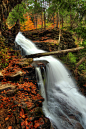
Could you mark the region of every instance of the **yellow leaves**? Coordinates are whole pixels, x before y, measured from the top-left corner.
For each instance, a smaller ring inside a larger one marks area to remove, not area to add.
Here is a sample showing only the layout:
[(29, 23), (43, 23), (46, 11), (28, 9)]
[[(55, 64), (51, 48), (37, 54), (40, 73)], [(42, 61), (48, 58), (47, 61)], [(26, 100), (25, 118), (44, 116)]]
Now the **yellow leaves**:
[(12, 129), (12, 126), (9, 126), (8, 129)]
[(5, 120), (6, 121), (10, 118), (8, 117), (6, 117)]
[(29, 17), (27, 13), (26, 15), (26, 21), (24, 23), (20, 24), (20, 27), (21, 31), (26, 31), (31, 30), (35, 28), (33, 22), (31, 20), (30, 15)]

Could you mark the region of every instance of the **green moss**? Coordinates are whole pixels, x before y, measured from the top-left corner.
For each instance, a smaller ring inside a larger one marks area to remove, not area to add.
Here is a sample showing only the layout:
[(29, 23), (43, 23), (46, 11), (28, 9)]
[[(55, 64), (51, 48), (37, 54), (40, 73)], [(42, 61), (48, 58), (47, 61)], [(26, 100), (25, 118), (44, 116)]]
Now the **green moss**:
[(86, 65), (84, 61), (80, 66), (79, 64), (78, 70), (85, 70), (86, 69)]
[(76, 63), (76, 59), (75, 55), (70, 52), (67, 54), (67, 59), (70, 63), (75, 64)]

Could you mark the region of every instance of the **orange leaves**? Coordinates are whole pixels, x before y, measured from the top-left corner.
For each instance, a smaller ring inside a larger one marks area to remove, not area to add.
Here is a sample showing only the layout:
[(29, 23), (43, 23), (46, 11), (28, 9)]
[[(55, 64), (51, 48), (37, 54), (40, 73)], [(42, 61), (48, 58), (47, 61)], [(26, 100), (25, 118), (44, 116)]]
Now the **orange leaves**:
[(21, 122), (21, 126), (22, 126), (26, 123), (24, 122), (25, 121)]
[(8, 129), (12, 129), (12, 126), (9, 126)]
[(24, 102), (26, 103), (28, 108), (32, 107), (33, 103), (29, 102)]
[[(4, 102), (8, 102), (9, 100), (9, 98), (7, 97), (1, 96), (1, 100)], [(6, 91), (2, 92), (3, 93)]]
[(35, 126), (34, 124), (35, 129), (40, 126), (39, 122), (38, 124), (37, 121), (35, 121)]
[(24, 110), (21, 108), (20, 115), (20, 117), (25, 118)]
[[(27, 115), (22, 119), (21, 126), (26, 127), (26, 129), (28, 129), (33, 128), (33, 124), (30, 120), (28, 123), (28, 119)], [(21, 108), (21, 114), (19, 115), (25, 115), (24, 112), (23, 108), (22, 110)]]
[(82, 85), (85, 87), (86, 87), (86, 84)]
[(33, 22), (31, 20), (30, 16), (27, 15), (29, 14), (25, 14), (26, 21), (24, 23), (20, 24), (20, 27), (21, 31), (26, 31), (30, 30), (35, 29)]
[(0, 104), (0, 108), (3, 108), (3, 104)]
[(27, 119), (29, 118), (24, 119), (26, 120), (22, 120), (21, 125), (22, 126), (26, 127), (26, 129), (32, 129), (33, 127), (33, 123), (32, 122), (28, 122)]
[(6, 117), (5, 120), (6, 121), (10, 118), (8, 117)]
[[(15, 83), (8, 81), (5, 77), (7, 76), (5, 76), (3, 80), (4, 81), (6, 82), (4, 83), (10, 83), (14, 85), (16, 85), (14, 91), (15, 91), (14, 95), (12, 92), (12, 97), (10, 93), (11, 93), (10, 90), (13, 91), (10, 88), (5, 90), (1, 92), (0, 99), (1, 100), (0, 103), (0, 111), (4, 109), (5, 112), (3, 113), (4, 115), (3, 114), (4, 120), (4, 124), (6, 128), (7, 126), (8, 128), (6, 129), (12, 129), (14, 124), (16, 118), (16, 121), (21, 121), (20, 125), (19, 123), (18, 123), (20, 127), (20, 128), (31, 129), (39, 127), (43, 122), (41, 122), (41, 120), (36, 121), (34, 122), (35, 118), (34, 120), (34, 116), (35, 108), (42, 102), (41, 99), (42, 99), (41, 95), (38, 94), (38, 91), (36, 85), (35, 85), (31, 82), (24, 82), (23, 84), (17, 83), (15, 81)], [(8, 75), (12, 73), (16, 73), (19, 69), (20, 70), (22, 69), (18, 67), (20, 66), (15, 65), (15, 62), (19, 61), (15, 58), (15, 55), (12, 60), (10, 60), (8, 67), (7, 67), (3, 70), (3, 74), (5, 75), (8, 74)], [(28, 116), (28, 112), (31, 112), (31, 116)], [(3, 120), (1, 124), (0, 126), (2, 126)], [(3, 93), (4, 95), (4, 96), (2, 95)], [(5, 124), (9, 124), (7, 125), (5, 125)], [(34, 112), (33, 110), (34, 108)], [(10, 122), (11, 120), (11, 124)]]
[(42, 118), (40, 116), (39, 120), (35, 120), (34, 123), (34, 125), (35, 129), (36, 129), (40, 126), (44, 124), (44, 122)]

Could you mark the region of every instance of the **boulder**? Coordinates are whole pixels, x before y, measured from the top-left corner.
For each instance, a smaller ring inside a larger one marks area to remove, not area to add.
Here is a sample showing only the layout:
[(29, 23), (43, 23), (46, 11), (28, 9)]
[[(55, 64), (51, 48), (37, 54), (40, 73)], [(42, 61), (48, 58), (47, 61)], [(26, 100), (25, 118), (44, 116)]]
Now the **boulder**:
[(16, 86), (13, 85), (9, 83), (3, 84), (4, 83), (0, 83), (0, 92), (6, 90), (11, 89), (12, 90), (16, 89)]

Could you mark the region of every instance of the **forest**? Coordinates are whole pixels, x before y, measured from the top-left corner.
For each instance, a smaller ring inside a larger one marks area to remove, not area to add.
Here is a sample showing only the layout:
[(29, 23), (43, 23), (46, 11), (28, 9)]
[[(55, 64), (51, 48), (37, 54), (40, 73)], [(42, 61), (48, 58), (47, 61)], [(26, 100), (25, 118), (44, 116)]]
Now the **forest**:
[[(35, 69), (32, 65), (34, 57), (46, 56), (42, 53), (28, 56), (22, 56), (20, 50), (15, 50), (15, 38), (19, 31), (27, 38), (31, 40), (37, 47), (46, 51), (46, 55), (54, 55), (55, 58), (60, 59), (71, 72), (75, 79), (80, 92), (86, 97), (86, 0), (28, 0), (4, 0), (0, 2), (0, 129), (34, 129), (38, 128), (45, 129), (54, 129), (48, 118), (44, 114), (42, 110), (42, 103), (45, 99), (40, 95), (36, 80)], [(39, 63), (40, 67), (45, 67), (43, 63)], [(78, 129), (78, 127), (76, 124), (76, 129)], [(82, 129), (81, 125), (79, 129)]]

